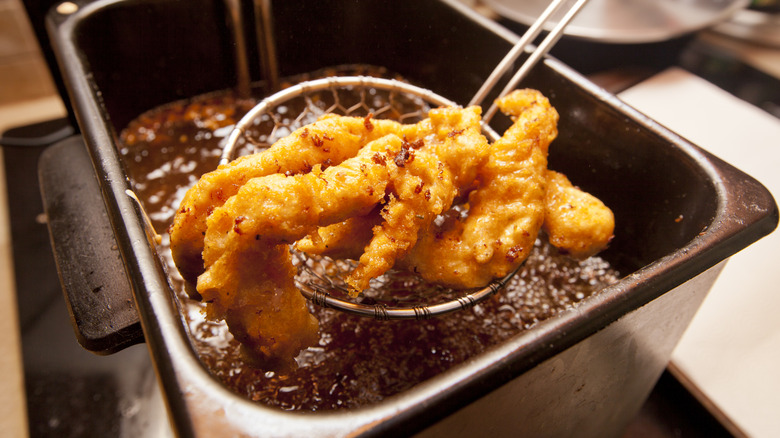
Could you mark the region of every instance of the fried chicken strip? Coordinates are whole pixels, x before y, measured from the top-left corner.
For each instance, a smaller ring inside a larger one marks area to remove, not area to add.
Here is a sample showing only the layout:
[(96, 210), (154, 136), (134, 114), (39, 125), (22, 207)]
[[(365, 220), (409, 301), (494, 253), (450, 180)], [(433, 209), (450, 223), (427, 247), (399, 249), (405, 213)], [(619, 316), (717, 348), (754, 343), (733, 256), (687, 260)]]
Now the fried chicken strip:
[(453, 175), (435, 155), (419, 150), (415, 152), (409, 150), (402, 153), (405, 157), (395, 159), (396, 168), (391, 176), (389, 192), (389, 200), (381, 211), (382, 223), (373, 228), (373, 236), (360, 257), (358, 265), (345, 279), (350, 288), (350, 294), (355, 296), (368, 287), (371, 279), (383, 274), (392, 267), (397, 259), (404, 256), (417, 240), (419, 230), (426, 229), (441, 212), (450, 208), (455, 192), (453, 185)]
[(266, 242), (259, 242), (252, 248), (224, 254), (198, 278), (198, 288), (206, 304), (207, 316), (211, 319), (225, 319), (232, 334), (240, 342), (247, 358), (256, 365), (269, 370), (289, 369), (294, 367), (294, 359), (301, 350), (314, 344), (318, 339), (318, 321), (307, 309), (304, 297), (300, 294), (293, 281), (295, 273), (287, 247)]
[(412, 127), (405, 130), (403, 135), (416, 141), (425, 140), (421, 150), (436, 155), (444, 164), (446, 168), (453, 176), (453, 185), (458, 192), (458, 196), (464, 195), (475, 186), (478, 170), (486, 162), (491, 146), (482, 132), (481, 125), (481, 109), (478, 105), (465, 108), (444, 107), (433, 109), (429, 112), (428, 117)]
[(577, 258), (582, 259), (592, 256), (606, 247), (613, 236), (615, 222), (613, 213), (602, 201), (572, 185), (566, 176), (554, 171), (548, 170), (546, 174), (547, 186), (544, 205), (545, 217), (543, 228), (547, 234), (550, 242), (562, 252)]
[(329, 115), (286, 136), (263, 152), (239, 158), (201, 177), (198, 181), (185, 195), (169, 229), (172, 255), (176, 265), (184, 279), (194, 283), (198, 275), (203, 272), (203, 236), (207, 227), (206, 220), (213, 210), (222, 205), (248, 181), (253, 178), (277, 173), (292, 174), (307, 172), (316, 164), (336, 165), (355, 155), (368, 142), (400, 129), (401, 124), (394, 121)]
[(518, 90), (497, 101), (500, 109), (513, 117), (514, 123), (491, 148), (488, 160), (479, 170), (479, 186), (469, 195), (468, 214), (464, 220), (449, 220), (440, 228), (424, 234), (406, 258), (402, 261), (402, 265), (420, 274), (424, 279), (457, 288), (482, 287), (492, 279), (505, 276), (519, 265), (530, 253), (544, 218), (545, 173), (547, 165), (547, 152), (549, 144), (557, 135), (558, 114), (543, 95), (535, 90)]
[(298, 250), (309, 254), (326, 256), (335, 259), (347, 259), (358, 260), (373, 237), (374, 227), (379, 226), (382, 222), (381, 208), (377, 208), (365, 215), (352, 217), (340, 222), (319, 228), (317, 231), (296, 242), (295, 246)]

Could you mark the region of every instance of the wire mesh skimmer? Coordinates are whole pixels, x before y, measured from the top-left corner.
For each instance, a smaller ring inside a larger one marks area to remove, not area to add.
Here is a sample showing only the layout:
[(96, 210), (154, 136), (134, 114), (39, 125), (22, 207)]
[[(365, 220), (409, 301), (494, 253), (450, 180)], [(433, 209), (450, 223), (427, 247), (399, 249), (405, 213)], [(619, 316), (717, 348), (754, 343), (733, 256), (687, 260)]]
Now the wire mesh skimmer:
[[(278, 92), (260, 102), (238, 122), (228, 138), (220, 163), (225, 163), (242, 154), (260, 151), (269, 147), (277, 140), (329, 113), (352, 116), (387, 118), (406, 123), (414, 123), (426, 117), (429, 109), (441, 106), (458, 106), (458, 104), (429, 90), (397, 80), (365, 76), (337, 76), (302, 82)], [(356, 266), (353, 261), (334, 260), (324, 257), (306, 255), (293, 251), (298, 273), (296, 283), (302, 294), (315, 304), (358, 315), (383, 319), (422, 319), (468, 308), (495, 294), (513, 277), (520, 268), (478, 290), (455, 291), (424, 283), (411, 274), (392, 272), (373, 280), (370, 288), (362, 293), (359, 302), (347, 298), (347, 288), (341, 277)], [(502, 96), (513, 90), (558, 40), (568, 24), (588, 0), (554, 0), (500, 62), (468, 105), (480, 105), (518, 58), (525, 53), (530, 54), (498, 96)], [(543, 28), (566, 5), (571, 6), (537, 47), (532, 50), (531, 42), (542, 32)], [(490, 141), (495, 141), (499, 136), (487, 125), (497, 111), (494, 103), (483, 114), (483, 132)], [(393, 291), (387, 298), (386, 290)]]

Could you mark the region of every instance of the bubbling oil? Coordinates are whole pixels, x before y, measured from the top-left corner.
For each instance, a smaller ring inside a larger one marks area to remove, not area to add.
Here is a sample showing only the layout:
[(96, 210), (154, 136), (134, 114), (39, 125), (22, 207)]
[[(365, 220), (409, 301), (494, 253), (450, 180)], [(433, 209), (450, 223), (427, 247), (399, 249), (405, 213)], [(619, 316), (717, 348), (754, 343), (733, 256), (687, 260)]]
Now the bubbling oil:
[[(233, 339), (224, 323), (205, 319), (202, 304), (189, 298), (171, 257), (167, 229), (184, 194), (201, 175), (216, 168), (227, 137), (238, 119), (257, 103), (256, 99), (239, 97), (228, 91), (205, 95), (155, 108), (133, 120), (121, 134), (121, 154), (134, 189), (156, 229), (163, 237), (159, 253), (170, 274), (170, 281), (177, 296), (193, 347), (205, 368), (231, 390), (251, 400), (285, 410), (325, 411), (366, 406), (406, 390), (532, 327), (537, 323), (569, 309), (618, 279), (620, 275), (598, 256), (581, 262), (561, 255), (542, 238), (537, 241), (533, 252), (520, 271), (503, 291), (470, 309), (432, 319), (419, 321), (381, 321), (349, 315), (309, 304), (311, 312), (320, 320), (320, 338), (318, 344), (301, 352), (297, 358), (298, 368), (282, 374), (251, 367), (243, 358), (240, 344)], [(255, 146), (246, 144), (242, 153), (252, 152)], [(401, 273), (398, 282), (409, 284)]]

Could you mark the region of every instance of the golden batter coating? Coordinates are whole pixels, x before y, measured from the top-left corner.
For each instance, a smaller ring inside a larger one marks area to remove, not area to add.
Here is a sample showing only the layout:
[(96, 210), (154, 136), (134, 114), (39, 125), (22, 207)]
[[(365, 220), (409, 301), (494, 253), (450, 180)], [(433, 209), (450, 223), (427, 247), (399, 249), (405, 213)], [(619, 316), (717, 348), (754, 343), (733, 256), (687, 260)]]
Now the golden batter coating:
[[(267, 369), (281, 369), (294, 367), (293, 358), (303, 349), (316, 343), (318, 337), (318, 321), (307, 309), (305, 299), (298, 291), (293, 280), (295, 270), (291, 262), (288, 247), (259, 241), (256, 246), (245, 250), (226, 253), (210, 266), (208, 270), (198, 278), (198, 288), (206, 304), (207, 316), (212, 319), (225, 319), (232, 334), (244, 347), (244, 351), (250, 360)], [(275, 269), (266, 269), (271, 265)]]
[(391, 177), (388, 202), (381, 211), (382, 223), (373, 228), (373, 236), (360, 257), (358, 266), (345, 279), (350, 288), (350, 295), (355, 296), (368, 287), (371, 279), (383, 274), (394, 266), (396, 260), (404, 256), (418, 240), (418, 231), (426, 229), (440, 213), (450, 208), (456, 192), (453, 188), (453, 175), (436, 156), (426, 151), (409, 149), (403, 154), (406, 158), (396, 159), (396, 166)]
[(487, 159), (491, 147), (481, 129), (481, 108), (477, 106), (464, 108), (445, 107), (429, 110), (429, 117), (404, 131), (407, 138), (424, 139), (423, 150), (435, 154), (444, 164), (446, 168), (453, 176), (453, 185), (458, 191), (458, 196), (464, 195), (475, 186), (478, 170)]
[(532, 249), (544, 217), (545, 176), (548, 146), (557, 135), (558, 113), (541, 93), (535, 90), (518, 90), (497, 101), (499, 108), (513, 117), (515, 122), (491, 148), (487, 162), (479, 168), (479, 185), (469, 196), (467, 217), (462, 220), (450, 220), (430, 232), (425, 234), (402, 263), (406, 267), (420, 274), (424, 279), (457, 288), (466, 288), (483, 286), (493, 279), (505, 276), (525, 260)]
[(599, 199), (573, 186), (566, 176), (560, 173), (547, 170), (547, 188), (545, 198), (545, 219), (543, 227), (550, 242), (561, 251), (576, 258), (583, 259), (589, 257), (606, 248), (613, 235), (615, 223), (612, 211)]
[(320, 228), (315, 232), (295, 243), (296, 249), (305, 253), (325, 256), (335, 259), (348, 259), (357, 260), (363, 253), (365, 248), (373, 237), (373, 228), (382, 223), (381, 208), (378, 208), (363, 216), (356, 216), (349, 218), (344, 221)]
[(275, 143), (272, 147), (260, 153), (239, 158), (203, 176), (185, 195), (169, 229), (172, 256), (183, 278), (193, 283), (204, 268), (201, 255), (203, 250), (203, 236), (207, 228), (206, 220), (215, 208), (220, 206), (237, 193), (239, 188), (252, 178), (278, 173), (289, 174), (309, 172), (315, 164), (334, 165), (356, 155), (359, 149), (368, 142), (400, 129), (400, 123), (388, 120), (372, 120), (368, 118), (343, 117), (328, 115), (314, 123), (299, 129)]
[(450, 209), (461, 188), (473, 186), (477, 173), (476, 168), (485, 160), (489, 146), (486, 138), (481, 133), (479, 107), (462, 108), (442, 108), (431, 110), (428, 118), (415, 125), (404, 130), (405, 138), (410, 139), (395, 160), (396, 167), (392, 174), (388, 190), (389, 201), (381, 211), (382, 222), (373, 228), (373, 237), (360, 257), (358, 266), (346, 279), (351, 295), (356, 296), (368, 287), (371, 279), (383, 274), (394, 266), (397, 260), (402, 259), (417, 242), (420, 230), (428, 230), (437, 216)]
[(226, 252), (242, 250), (254, 246), (256, 241), (263, 240), (279, 244), (290, 244), (312, 232), (318, 227), (341, 221), (348, 217), (368, 213), (383, 199), (391, 170), (395, 167), (392, 159), (404, 143), (399, 137), (391, 134), (367, 144), (355, 157), (323, 170), (317, 165), (308, 173), (289, 176), (282, 174), (274, 174), (251, 179), (220, 207), (216, 208), (208, 218), (203, 259), (207, 270), (212, 263)]
[[(547, 239), (563, 253), (579, 259), (585, 259), (605, 249), (613, 236), (615, 222), (613, 213), (604, 203), (594, 196), (571, 184), (566, 176), (549, 169), (546, 173), (546, 185), (544, 205), (545, 213), (542, 228), (547, 234)], [(296, 247), (301, 251), (311, 254), (326, 256), (336, 259), (358, 259), (372, 236), (373, 228), (381, 223), (382, 218), (377, 210), (365, 216), (354, 217), (339, 223), (320, 228), (317, 241), (306, 238), (296, 243)], [(453, 210), (435, 230), (440, 233), (458, 225), (452, 222), (458, 220), (459, 214)]]

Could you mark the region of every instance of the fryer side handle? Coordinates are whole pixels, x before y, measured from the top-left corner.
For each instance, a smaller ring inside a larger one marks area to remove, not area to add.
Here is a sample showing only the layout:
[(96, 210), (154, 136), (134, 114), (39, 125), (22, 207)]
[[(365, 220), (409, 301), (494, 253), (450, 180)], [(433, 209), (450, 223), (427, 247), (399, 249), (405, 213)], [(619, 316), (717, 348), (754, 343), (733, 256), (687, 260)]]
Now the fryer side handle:
[(144, 341), (144, 337), (132, 292), (104, 204), (95, 173), (81, 136), (73, 136), (50, 147), (41, 155), (38, 167), (40, 185), (56, 266), (67, 305), (78, 341), (87, 350), (100, 354), (110, 354)]

